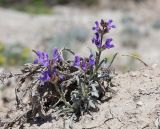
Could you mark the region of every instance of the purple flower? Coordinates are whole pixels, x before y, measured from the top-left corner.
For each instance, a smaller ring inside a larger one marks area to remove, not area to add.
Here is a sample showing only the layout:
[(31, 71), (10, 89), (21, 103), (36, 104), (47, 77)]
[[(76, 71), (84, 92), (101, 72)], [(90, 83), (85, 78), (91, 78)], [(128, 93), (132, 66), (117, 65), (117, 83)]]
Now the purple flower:
[(34, 64), (38, 64), (39, 63), (45, 66), (48, 66), (49, 64), (49, 58), (48, 53), (43, 52), (39, 51), (36, 52), (38, 53), (36, 53), (38, 57), (38, 58), (34, 60)]
[(87, 70), (87, 65), (86, 60), (83, 60), (82, 63), (81, 67), (84, 72)]
[(79, 56), (75, 56), (74, 63), (73, 61), (73, 66), (78, 66), (79, 67), (84, 71), (88, 70), (87, 69), (87, 64), (86, 60), (82, 58)]
[(106, 41), (103, 47), (105, 48), (109, 48), (108, 49), (115, 47), (113, 46), (115, 45), (110, 43), (114, 40), (112, 38), (108, 38), (107, 40), (106, 38)]
[(101, 46), (101, 41), (99, 33), (95, 33), (95, 37), (92, 38), (92, 43), (94, 43), (99, 49)]
[(59, 53), (57, 48), (54, 48), (53, 51), (53, 59), (55, 62), (63, 60), (62, 59), (62, 58)]
[(49, 58), (48, 53), (43, 52), (42, 55), (41, 59), (40, 57), (40, 61), (44, 66), (48, 66), (49, 64)]
[(115, 24), (113, 24), (113, 20), (108, 20), (107, 22), (107, 26), (108, 30), (113, 29), (111, 28), (116, 28)]
[(73, 61), (73, 66), (80, 66), (80, 57), (79, 56), (75, 56), (74, 63)]
[(41, 75), (43, 75), (38, 79), (43, 83), (47, 81), (50, 80), (50, 75), (49, 77), (50, 71), (43, 71)]
[(98, 32), (100, 27), (99, 26), (99, 22), (97, 21), (95, 21), (95, 25), (97, 26), (93, 27), (92, 26), (92, 30), (96, 30), (94, 31)]
[(60, 78), (63, 82), (65, 79), (64, 75), (60, 75)]
[(56, 67), (52, 67), (54, 68), (49, 68), (45, 71), (41, 72), (41, 75), (39, 79), (41, 82), (41, 84), (44, 84), (44, 82), (49, 81), (52, 77), (57, 76), (57, 71)]
[(95, 60), (93, 54), (90, 54), (89, 59), (89, 65), (91, 66), (95, 65)]
[(35, 59), (33, 63), (36, 64), (38, 64), (38, 59)]
[(56, 76), (57, 74), (57, 68), (55, 67), (53, 67), (51, 74), (53, 74), (50, 76), (54, 76), (53, 75)]

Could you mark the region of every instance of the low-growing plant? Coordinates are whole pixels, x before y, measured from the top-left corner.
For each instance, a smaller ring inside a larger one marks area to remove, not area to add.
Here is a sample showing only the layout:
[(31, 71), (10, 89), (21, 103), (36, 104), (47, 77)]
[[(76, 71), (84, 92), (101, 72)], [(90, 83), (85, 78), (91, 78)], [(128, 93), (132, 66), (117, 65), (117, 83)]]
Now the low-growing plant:
[[(107, 21), (101, 20), (100, 22), (96, 21), (94, 27), (92, 28), (94, 32), (94, 36), (92, 39), (92, 44), (96, 46), (96, 50), (90, 52), (90, 55), (86, 57), (82, 57), (76, 54), (72, 50), (64, 48), (60, 50), (56, 48), (53, 48), (53, 52), (51, 58), (47, 52), (37, 51), (33, 50), (37, 57), (32, 64), (25, 64), (24, 68), (20, 74), (10, 74), (9, 77), (18, 76), (19, 84), (15, 90), (17, 105), (17, 110), (23, 110), (24, 112), (22, 115), (17, 117), (13, 120), (9, 122), (4, 124), (6, 128), (12, 127), (15, 124), (19, 124), (20, 127), (22, 127), (24, 123), (28, 122), (33, 124), (41, 121), (45, 122), (49, 118), (65, 117), (70, 118), (70, 128), (72, 128), (72, 121), (78, 121), (83, 114), (88, 113), (91, 115), (91, 111), (99, 111), (98, 104), (106, 101), (111, 98), (105, 97), (106, 93), (110, 91), (112, 84), (111, 80), (112, 80), (114, 74), (110, 68), (117, 54), (116, 53), (110, 63), (107, 58), (101, 59), (101, 56), (104, 50), (110, 49), (114, 47), (113, 40), (112, 38), (108, 38), (104, 40), (106, 34), (110, 32), (111, 29), (116, 28), (111, 19)], [(63, 51), (67, 51), (74, 55), (74, 60), (65, 60), (63, 57)], [(109, 65), (105, 67), (101, 64)], [(26, 97), (28, 101), (24, 101)]]

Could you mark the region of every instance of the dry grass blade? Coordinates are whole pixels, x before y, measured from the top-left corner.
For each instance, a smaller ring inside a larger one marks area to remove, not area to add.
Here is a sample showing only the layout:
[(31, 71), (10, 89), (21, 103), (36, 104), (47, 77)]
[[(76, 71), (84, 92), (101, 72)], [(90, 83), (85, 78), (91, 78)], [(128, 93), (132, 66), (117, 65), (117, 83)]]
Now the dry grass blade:
[(142, 60), (142, 59), (136, 56), (132, 55), (123, 55), (121, 56), (126, 56), (131, 57), (138, 60), (142, 63), (145, 65), (143, 66), (149, 67), (149, 65)]

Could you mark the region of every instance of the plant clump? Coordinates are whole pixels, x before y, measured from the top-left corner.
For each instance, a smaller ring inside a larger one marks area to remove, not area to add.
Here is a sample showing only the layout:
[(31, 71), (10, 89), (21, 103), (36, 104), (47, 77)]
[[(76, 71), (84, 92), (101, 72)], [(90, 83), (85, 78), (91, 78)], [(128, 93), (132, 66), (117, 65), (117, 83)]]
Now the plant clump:
[[(86, 113), (91, 114), (92, 111), (99, 111), (98, 104), (108, 100), (109, 98), (105, 97), (106, 93), (110, 91), (112, 84), (111, 80), (112, 80), (114, 74), (112, 70), (111, 71), (111, 66), (117, 54), (114, 55), (112, 61), (108, 63), (107, 58), (101, 59), (101, 55), (105, 50), (113, 48), (115, 46), (112, 38), (108, 38), (104, 40), (104, 36), (117, 26), (115, 26), (112, 20), (105, 21), (101, 20), (100, 22), (96, 21), (93, 28), (94, 35), (92, 39), (92, 44), (96, 46), (96, 50), (90, 52), (90, 55), (86, 57), (82, 57), (76, 54), (71, 50), (66, 48), (59, 50), (57, 48), (53, 48), (52, 56), (50, 58), (47, 52), (38, 51), (34, 51), (37, 57), (32, 64), (25, 64), (25, 66), (22, 70), (21, 69), (22, 73), (14, 75), (12, 73), (9, 77), (17, 76), (19, 81), (18, 85), (15, 90), (17, 105), (17, 109), (21, 111), (25, 111), (23, 114), (17, 117), (13, 120), (4, 124), (6, 128), (12, 127), (17, 123), (21, 128), (26, 123), (33, 124), (39, 122), (39, 123), (47, 121), (50, 118), (54, 118), (65, 117), (70, 118), (71, 123), (74, 121), (78, 121), (82, 115)], [(65, 60), (63, 57), (63, 52), (65, 51), (69, 52), (74, 55), (74, 60)], [(72, 128), (72, 124), (70, 124), (70, 128)]]

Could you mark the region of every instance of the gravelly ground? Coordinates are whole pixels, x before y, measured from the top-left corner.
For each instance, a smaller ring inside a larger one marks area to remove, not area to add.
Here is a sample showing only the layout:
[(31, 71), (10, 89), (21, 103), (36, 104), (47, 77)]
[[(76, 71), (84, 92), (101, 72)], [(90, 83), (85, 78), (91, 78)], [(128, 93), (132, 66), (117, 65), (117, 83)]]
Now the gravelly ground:
[[(116, 92), (111, 100), (100, 105), (99, 106), (100, 110), (99, 111), (92, 114), (93, 115), (93, 119), (92, 121), (91, 116), (87, 115), (83, 116), (80, 121), (81, 122), (76, 123), (73, 125), (73, 129), (94, 129), (92, 128), (99, 129), (156, 129), (155, 124), (154, 124), (156, 120), (160, 114), (160, 108), (159, 110), (160, 104), (160, 71), (159, 66), (157, 66), (153, 68), (147, 68), (147, 67), (139, 70), (130, 72), (123, 74), (119, 74), (115, 77), (113, 81), (116, 86), (117, 87), (113, 87), (113, 88)], [(62, 129), (64, 125), (64, 121), (61, 119), (57, 121), (53, 120), (50, 122), (48, 122), (39, 126), (35, 125), (30, 126), (26, 124), (25, 127), (27, 129)], [(7, 91), (3, 92), (2, 96), (6, 96), (11, 99), (12, 98), (12, 99), (15, 97), (12, 97), (7, 93), (8, 91), (11, 95), (14, 91), (15, 90), (5, 90)], [(65, 121), (65, 129), (68, 129), (68, 121)], [(3, 110), (3, 113), (0, 113), (2, 117), (3, 116), (7, 110)], [(13, 107), (15, 106), (10, 106), (9, 108)], [(2, 106), (1, 108), (0, 110), (2, 110)], [(14, 114), (16, 114), (15, 111)], [(7, 103), (6, 106), (8, 105)]]

